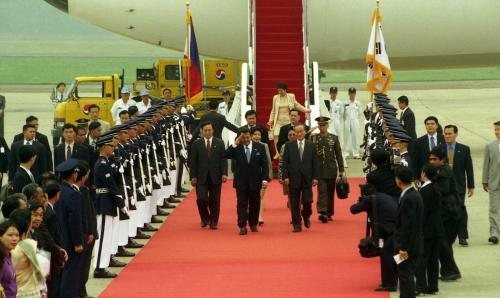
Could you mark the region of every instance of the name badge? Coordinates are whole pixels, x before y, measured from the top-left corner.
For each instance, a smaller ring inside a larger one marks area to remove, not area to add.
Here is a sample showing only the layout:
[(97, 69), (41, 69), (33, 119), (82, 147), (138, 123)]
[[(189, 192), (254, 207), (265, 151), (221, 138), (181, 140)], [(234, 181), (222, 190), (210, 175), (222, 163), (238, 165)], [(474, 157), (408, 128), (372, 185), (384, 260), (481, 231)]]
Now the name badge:
[(4, 147), (0, 147), (0, 153), (5, 153), (5, 148)]

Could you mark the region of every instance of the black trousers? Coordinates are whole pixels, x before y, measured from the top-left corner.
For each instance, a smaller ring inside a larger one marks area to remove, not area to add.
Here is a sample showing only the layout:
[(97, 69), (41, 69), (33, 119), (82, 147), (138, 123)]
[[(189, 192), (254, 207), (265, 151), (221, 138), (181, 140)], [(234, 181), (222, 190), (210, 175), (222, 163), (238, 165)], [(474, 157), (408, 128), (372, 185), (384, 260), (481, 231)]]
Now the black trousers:
[(239, 228), (246, 227), (247, 223), (251, 226), (257, 226), (258, 222), (259, 213), (260, 207), (260, 190), (242, 189), (236, 189), (237, 199), (237, 206), (238, 224)]
[[(312, 207), (311, 209), (312, 201), (312, 187), (310, 186), (308, 187), (296, 188), (290, 185), (289, 190), (289, 194), (290, 206), (292, 221), (294, 227), (301, 226), (301, 215), (304, 220), (309, 219), (312, 213)], [(301, 203), (302, 205), (302, 212), (301, 209)]]
[(384, 245), (382, 249), (380, 254), (381, 276), (381, 282), (382, 286), (387, 287), (397, 287), (397, 277), (396, 273), (397, 267), (395, 262), (393, 258), (394, 252), (394, 245), (393, 234), (384, 239)]
[[(62, 270), (63, 269), (53, 267), (51, 270), (50, 277), (47, 281), (47, 290), (48, 298), (59, 298), (59, 291), (61, 282)], [(51, 267), (55, 264), (51, 263)]]
[(79, 296), (79, 297), (83, 297), (88, 296), (86, 288), (86, 284), (88, 280), (90, 269), (92, 257), (93, 248), (94, 248), (95, 241), (90, 244), (91, 245), (85, 244), (84, 246), (84, 250), (82, 254), (82, 271), (81, 275), (79, 291), (78, 290)]
[(423, 256), (419, 259), (419, 263), (417, 268), (416, 277), (416, 287), (417, 291), (422, 292), (438, 292), (439, 262), (439, 258), (440, 246), (442, 241), (442, 237), (425, 237), (424, 240), (424, 251)]
[(453, 248), (453, 244), (457, 237), (458, 223), (458, 219), (454, 219), (450, 220), (443, 221), (445, 233), (445, 237), (441, 239), (440, 249), (439, 254), (439, 258), (441, 266), (440, 270), (441, 276), (449, 276), (453, 274), (460, 274), (458, 267), (454, 259)]
[(416, 261), (411, 256), (407, 260), (397, 265), (397, 269), (399, 280), (400, 298), (412, 298), (416, 297), (415, 288), (415, 267)]
[(461, 205), (459, 210), (460, 214), (460, 217), (458, 229), (458, 237), (461, 239), (467, 239), (469, 238), (468, 227), (468, 217), (467, 210), (465, 204), (465, 200), (466, 194), (464, 193), (465, 194), (460, 194), (458, 195), (460, 200), (461, 200)]
[(201, 220), (206, 222), (210, 222), (210, 224), (217, 225), (219, 219), (220, 205), (221, 184), (212, 184), (211, 179), (208, 177), (205, 184), (196, 184), (197, 202), (198, 209), (200, 216)]
[(184, 168), (184, 161), (185, 161), (183, 157), (179, 157), (180, 162), (179, 163), (179, 167), (177, 173), (177, 177), (176, 194), (179, 195), (183, 192), (181, 192), (182, 186), (182, 180)]
[(68, 251), (68, 260), (65, 264), (62, 274), (59, 297), (64, 298), (74, 297), (78, 297), (78, 292), (80, 284), (82, 268), (82, 256), (83, 255)]
[(318, 183), (317, 196), (318, 196), (317, 203), (317, 208), (319, 214), (326, 215), (329, 217), (334, 215), (334, 203), (335, 185), (336, 177), (332, 179), (319, 179)]

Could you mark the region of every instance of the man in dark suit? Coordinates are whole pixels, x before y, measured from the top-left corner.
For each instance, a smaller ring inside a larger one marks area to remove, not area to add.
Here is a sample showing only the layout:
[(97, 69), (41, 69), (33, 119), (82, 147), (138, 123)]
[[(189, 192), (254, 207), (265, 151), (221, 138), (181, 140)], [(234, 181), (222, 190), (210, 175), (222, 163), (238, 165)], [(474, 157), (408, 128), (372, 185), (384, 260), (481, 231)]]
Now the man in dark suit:
[(34, 164), (30, 170), (34, 177), (35, 181), (38, 181), (38, 177), (43, 173), (50, 170), (48, 164), (47, 159), (47, 155), (45, 146), (35, 140), (35, 127), (30, 124), (23, 125), (24, 140), (14, 142), (11, 146), (11, 149), (9, 161), (9, 170), (8, 181), (11, 182), (13, 181), (14, 175), (19, 164), (19, 152), (20, 148), (24, 145), (31, 145), (35, 151), (37, 156), (36, 160)]
[(262, 134), (261, 143), (269, 144), (268, 130), (266, 127), (257, 124), (256, 111), (254, 110), (250, 110), (245, 113), (245, 117), (247, 124), (239, 128), (247, 127), (251, 132), (253, 128), (257, 128), (261, 130)]
[[(282, 175), (285, 185), (289, 185), (289, 191), (290, 207), (292, 218), (293, 227), (293, 232), (302, 232), (301, 215), (304, 220), (304, 226), (309, 229), (311, 225), (310, 218), (312, 212), (311, 208), (312, 200), (312, 186), (318, 185), (318, 169), (315, 144), (305, 139), (305, 126), (299, 123), (294, 129), (298, 140), (285, 143), (285, 148), (283, 156)], [(302, 202), (302, 214), (300, 206)]]
[(78, 297), (78, 291), (80, 283), (82, 267), (82, 253), (84, 249), (83, 245), (85, 240), (83, 228), (86, 224), (83, 215), (82, 196), (78, 188), (78, 177), (79, 173), (76, 169), (79, 160), (73, 159), (69, 159), (60, 164), (56, 168), (56, 172), (59, 172), (62, 180), (60, 201), (54, 208), (62, 229), (64, 240), (64, 247), (68, 254), (68, 260), (65, 265), (62, 273), (60, 289), (60, 297)]
[(250, 130), (246, 127), (240, 129), (239, 135), (235, 142), (226, 150), (225, 157), (235, 161), (233, 186), (236, 190), (237, 198), (237, 203), (238, 225), (240, 229), (240, 235), (247, 235), (247, 222), (252, 232), (257, 232), (257, 228), (260, 206), (260, 189), (266, 187), (269, 179), (269, 167), (267, 159), (266, 150), (263, 144), (252, 142)]
[(459, 245), (468, 246), (468, 231), (467, 226), (468, 216), (465, 204), (465, 196), (471, 197), (474, 192), (474, 181), (473, 164), (469, 147), (463, 144), (457, 143), (456, 139), (458, 135), (458, 127), (454, 125), (446, 125), (444, 129), (445, 144), (441, 145), (442, 149), (447, 155), (447, 162), (453, 171), (457, 185), (458, 194), (460, 201), (460, 220), (458, 230)]
[(416, 131), (415, 116), (413, 112), (410, 108), (409, 105), (409, 101), (408, 97), (403, 95), (398, 98), (399, 108), (401, 109), (400, 118), (400, 122), (403, 127), (406, 131), (409, 137), (410, 136), (413, 140), (417, 139)]
[[(380, 253), (381, 275), (381, 285), (374, 291), (396, 291), (397, 287), (396, 265), (393, 258), (394, 252), (394, 248), (393, 235), (395, 227), (398, 206), (396, 200), (392, 197), (382, 192), (377, 192), (376, 187), (372, 184), (368, 183), (361, 186), (361, 192), (362, 196), (359, 201), (351, 206), (350, 210), (352, 214), (357, 214), (361, 212), (367, 212), (373, 232), (373, 222), (378, 222), (378, 233), (384, 244)], [(375, 199), (377, 218), (375, 218), (374, 211), (374, 201)]]
[[(278, 140), (274, 140), (275, 142), (277, 141), (277, 146), (278, 152), (281, 152), (281, 148), (288, 140), (288, 131), (295, 126), (300, 124), (300, 115), (299, 111), (295, 109), (291, 109), (289, 115), (290, 119), (290, 123), (281, 127), (279, 133)], [(305, 131), (307, 132), (309, 128), (305, 125)]]
[(413, 145), (413, 150), (409, 153), (414, 166), (414, 174), (415, 182), (419, 180), (422, 167), (427, 164), (428, 160), (429, 153), (433, 148), (442, 144), (445, 142), (443, 135), (437, 132), (438, 120), (435, 116), (430, 116), (425, 119), (424, 123), (426, 127), (427, 134), (417, 139)]
[(210, 111), (201, 117), (200, 123), (193, 132), (193, 141), (198, 137), (200, 133), (200, 129), (202, 129), (202, 124), (208, 122), (212, 123), (213, 131), (213, 136), (216, 138), (221, 139), (223, 128), (226, 128), (236, 133), (238, 132), (238, 127), (228, 121), (227, 120), (224, 115), (217, 113), (218, 104), (216, 100), (212, 100), (209, 104)]
[(394, 252), (398, 254), (401, 261), (397, 266), (400, 289), (400, 297), (415, 297), (415, 270), (419, 256), (422, 252), (423, 244), (422, 238), (423, 232), (423, 203), (422, 198), (418, 192), (412, 185), (413, 179), (413, 174), (410, 168), (400, 166), (395, 170), (396, 176), (396, 183), (402, 192), (399, 201), (398, 211), (394, 236)]
[(2, 184), (4, 173), (8, 173), (8, 167), (10, 152), (10, 150), (3, 136), (0, 136), (0, 185), (4, 185)]
[[(26, 124), (34, 125), (36, 134), (35, 136), (35, 140), (44, 146), (46, 151), (46, 155), (45, 159), (47, 160), (48, 171), (53, 171), (53, 167), (52, 154), (48, 140), (47, 136), (39, 132), (38, 131), (39, 124), (38, 120), (39, 121), (37, 117), (31, 115), (31, 116), (27, 117), (26, 120)], [(21, 133), (15, 136), (13, 142), (21, 141), (24, 139), (24, 135), (25, 134)]]
[(64, 142), (60, 144), (55, 148), (54, 153), (54, 164), (56, 167), (64, 161), (70, 159), (75, 159), (84, 161), (89, 162), (89, 153), (86, 148), (82, 145), (75, 142), (76, 129), (73, 124), (68, 123), (63, 126), (63, 134)]
[(25, 145), (20, 148), (19, 153), (20, 164), (17, 168), (16, 172), (13, 178), (13, 189), (14, 193), (21, 193), (23, 188), (27, 185), (35, 182), (35, 178), (31, 172), (31, 169), (36, 161), (37, 155), (35, 149), (29, 145)]
[(390, 162), (390, 158), (389, 153), (385, 150), (381, 148), (377, 148), (371, 151), (371, 161), (377, 168), (367, 174), (366, 178), (368, 183), (372, 184), (376, 188), (377, 192), (382, 192), (387, 194), (395, 199), (399, 198), (401, 191), (397, 186), (395, 182), (395, 178), (394, 171), (391, 167)]
[(192, 186), (196, 188), (198, 210), (201, 218), (201, 227), (203, 228), (210, 224), (211, 229), (217, 229), (220, 207), (221, 183), (227, 182), (227, 162), (224, 156), (225, 152), (224, 143), (221, 139), (214, 137), (214, 129), (211, 122), (204, 122), (200, 124), (203, 137), (194, 142), (191, 149), (190, 162), (190, 176)]

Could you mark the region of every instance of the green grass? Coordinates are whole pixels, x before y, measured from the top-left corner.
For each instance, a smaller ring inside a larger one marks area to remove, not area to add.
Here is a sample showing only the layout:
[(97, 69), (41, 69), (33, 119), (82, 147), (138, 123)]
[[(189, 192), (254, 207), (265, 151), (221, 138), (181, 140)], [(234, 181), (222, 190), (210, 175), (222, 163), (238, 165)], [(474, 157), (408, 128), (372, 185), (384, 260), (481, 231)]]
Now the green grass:
[[(124, 67), (126, 83), (130, 84), (135, 78), (136, 68), (150, 68), (159, 57), (57, 57), (3, 56), (0, 60), (0, 84), (55, 84), (60, 81), (71, 82), (77, 76), (109, 75), (115, 73), (120, 73)], [(500, 80), (500, 68), (490, 68), (449, 69), (443, 70), (397, 71), (393, 72), (394, 82), (425, 81), (451, 81), (474, 80)], [(365, 70), (338, 70), (330, 69), (325, 71), (326, 77), (322, 78), (321, 83), (360, 83), (366, 80)]]

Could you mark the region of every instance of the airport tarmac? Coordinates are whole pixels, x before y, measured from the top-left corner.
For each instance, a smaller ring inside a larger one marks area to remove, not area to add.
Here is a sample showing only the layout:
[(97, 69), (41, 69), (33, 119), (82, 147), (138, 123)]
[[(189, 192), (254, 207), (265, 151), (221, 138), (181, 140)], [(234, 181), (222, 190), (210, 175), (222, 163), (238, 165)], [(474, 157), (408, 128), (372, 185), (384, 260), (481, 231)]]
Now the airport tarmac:
[[(500, 297), (500, 284), (497, 273), (500, 266), (500, 246), (488, 244), (489, 231), (488, 212), (488, 195), (482, 189), (481, 183), (483, 155), (484, 146), (494, 139), (493, 122), (500, 120), (500, 81), (475, 81), (455, 82), (441, 82), (395, 83), (388, 95), (394, 104), (399, 95), (407, 95), (410, 100), (410, 106), (416, 114), (417, 132), (419, 136), (425, 133), (423, 122), (424, 118), (430, 115), (437, 116), (443, 126), (447, 124), (456, 124), (459, 128), (458, 142), (470, 145), (473, 158), (476, 186), (474, 196), (466, 200), (469, 214), (469, 247), (455, 246), (455, 257), (462, 273), (462, 279), (455, 282), (440, 282), (440, 294), (433, 297)], [(49, 99), (52, 86), (38, 85), (16, 86), (0, 86), (0, 93), (6, 97), (5, 129), (5, 139), (10, 146), (14, 135), (20, 132), (26, 117), (35, 114), (39, 119), (40, 131), (50, 137), (50, 132), (53, 122), (53, 107)], [(109, 284), (110, 280), (95, 280), (91, 278), (88, 283), (89, 295), (96, 296)], [(363, 176), (361, 161), (348, 160), (347, 175), (353, 177)], [(352, 84), (358, 88), (358, 99), (364, 104), (369, 101), (370, 95), (364, 91), (363, 84)], [(339, 99), (347, 101), (347, 89), (351, 84), (339, 84)], [(328, 90), (329, 85), (324, 84), (321, 89)], [(397, 293), (390, 296), (397, 297)]]

